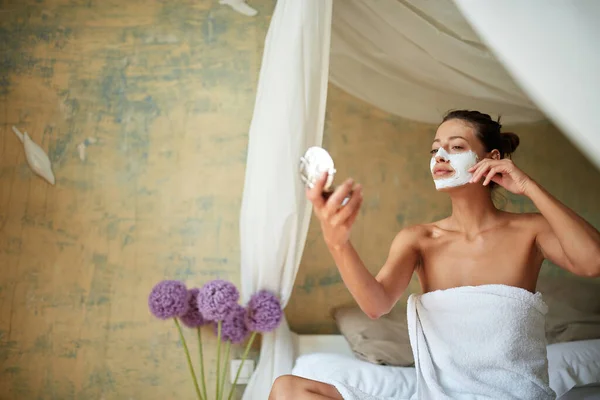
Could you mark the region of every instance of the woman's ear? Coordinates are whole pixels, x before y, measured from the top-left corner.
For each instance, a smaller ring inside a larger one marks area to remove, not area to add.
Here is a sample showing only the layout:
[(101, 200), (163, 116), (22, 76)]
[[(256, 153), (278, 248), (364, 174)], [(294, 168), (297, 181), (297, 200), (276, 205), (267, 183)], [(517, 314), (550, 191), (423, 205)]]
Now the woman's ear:
[(495, 149), (489, 153), (489, 158), (493, 159), (494, 160), (500, 160), (501, 158), (501, 156), (499, 150)]

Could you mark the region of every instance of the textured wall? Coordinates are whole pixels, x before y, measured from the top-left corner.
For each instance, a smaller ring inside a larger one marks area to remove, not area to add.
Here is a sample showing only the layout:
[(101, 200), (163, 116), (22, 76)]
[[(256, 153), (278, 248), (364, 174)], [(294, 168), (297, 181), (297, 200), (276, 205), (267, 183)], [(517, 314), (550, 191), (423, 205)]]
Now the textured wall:
[[(148, 315), (146, 299), (150, 287), (161, 278), (176, 278), (198, 285), (215, 276), (239, 282), (239, 249), (238, 222), (249, 124), (264, 38), (275, 0), (253, 0), (260, 16), (249, 19), (207, 0), (3, 0), (0, 15), (0, 323), (0, 399), (140, 399), (193, 398), (193, 391), (177, 336), (171, 324), (158, 322)], [(339, 179), (352, 175), (365, 184), (366, 200), (354, 233), (354, 243), (373, 272), (382, 264), (394, 234), (405, 225), (441, 218), (449, 212), (447, 201), (433, 190), (427, 170), (429, 145), (435, 128), (386, 115), (331, 87), (325, 143), (339, 165)], [(559, 197), (600, 225), (598, 173), (548, 124), (519, 129), (524, 142), (516, 157), (517, 162)], [(351, 300), (322, 242), (317, 225), (313, 224), (288, 314), (293, 327), (304, 332), (333, 331), (328, 309)], [(54, 188), (32, 175), (26, 164), (21, 146), (9, 128), (16, 124), (49, 152), (58, 180)], [(529, 203), (510, 197), (510, 208), (527, 211)], [(78, 144), (87, 143), (85, 160), (79, 159)], [(207, 345), (208, 359), (214, 360), (214, 340)]]
[[(450, 215), (451, 209), (447, 196), (436, 192), (429, 171), (429, 151), (436, 127), (409, 121), (384, 113), (348, 95), (334, 87), (330, 87), (326, 131), (324, 146), (329, 149), (336, 163), (337, 174), (336, 182), (341, 182), (347, 177), (352, 177), (364, 185), (364, 200), (362, 210), (353, 230), (352, 241), (370, 271), (375, 274), (384, 263), (394, 236), (402, 227), (436, 220)], [(516, 164), (545, 187), (560, 200), (578, 212), (595, 226), (600, 228), (600, 174), (568, 141), (555, 127), (548, 123), (539, 123), (534, 125), (506, 127), (520, 135), (521, 143), (513, 158)], [(324, 244), (317, 220), (313, 217), (302, 262), (287, 313), (292, 329), (305, 333), (320, 332), (327, 333), (337, 331), (330, 314), (333, 307), (354, 303)], [(517, 212), (536, 211), (528, 199), (499, 191), (495, 195), (497, 204), (507, 210)], [(542, 269), (542, 274), (569, 274), (555, 266), (548, 265)], [(414, 276), (407, 294), (421, 290)], [(405, 304), (406, 294), (399, 305)]]
[[(163, 277), (182, 279), (194, 285), (215, 277), (239, 280), (239, 249), (238, 220), (246, 156), (247, 134), (266, 29), (275, 0), (254, 1), (261, 14), (255, 18), (244, 17), (215, 1), (201, 0), (4, 0), (0, 14), (0, 117), (2, 132), (0, 146), (0, 399), (136, 399), (193, 398), (194, 393), (174, 326), (150, 318), (145, 300), (152, 285)], [(33, 139), (47, 149), (57, 177), (56, 187), (51, 187), (29, 171), (20, 143), (9, 129), (13, 124), (29, 132)], [(80, 159), (77, 145), (88, 140), (85, 162)], [(215, 359), (213, 341), (208, 347), (208, 359)]]

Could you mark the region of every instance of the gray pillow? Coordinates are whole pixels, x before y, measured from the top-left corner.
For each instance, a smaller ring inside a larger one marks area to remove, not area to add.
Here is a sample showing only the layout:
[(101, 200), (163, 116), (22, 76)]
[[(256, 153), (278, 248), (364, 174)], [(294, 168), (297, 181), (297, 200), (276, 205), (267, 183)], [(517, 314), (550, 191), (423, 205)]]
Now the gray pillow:
[(344, 307), (334, 310), (334, 317), (338, 328), (349, 344), (353, 352), (357, 358), (376, 364), (394, 366), (410, 366), (415, 364), (408, 334), (408, 328), (406, 316), (406, 310), (399, 307), (395, 308), (391, 313), (376, 320), (373, 320), (366, 316), (360, 308), (354, 307)]
[(544, 300), (549, 308), (546, 318), (546, 337), (549, 344), (582, 340), (600, 339), (600, 282), (571, 276), (551, 277), (543, 276), (538, 279), (537, 290), (542, 293)]

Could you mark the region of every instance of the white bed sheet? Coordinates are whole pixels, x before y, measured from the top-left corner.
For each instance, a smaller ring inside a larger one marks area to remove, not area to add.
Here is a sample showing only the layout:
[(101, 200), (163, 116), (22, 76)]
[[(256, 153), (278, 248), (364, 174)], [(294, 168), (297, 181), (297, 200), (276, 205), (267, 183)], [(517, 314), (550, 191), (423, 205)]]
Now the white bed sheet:
[[(297, 358), (292, 374), (306, 378), (326, 382), (333, 380), (343, 382), (373, 396), (398, 399), (407, 398), (416, 390), (416, 377), (414, 368), (381, 366), (356, 359), (343, 335), (296, 335), (295, 342)], [(549, 375), (551, 388), (560, 396), (573, 388), (600, 382), (600, 339), (556, 344), (548, 346)]]

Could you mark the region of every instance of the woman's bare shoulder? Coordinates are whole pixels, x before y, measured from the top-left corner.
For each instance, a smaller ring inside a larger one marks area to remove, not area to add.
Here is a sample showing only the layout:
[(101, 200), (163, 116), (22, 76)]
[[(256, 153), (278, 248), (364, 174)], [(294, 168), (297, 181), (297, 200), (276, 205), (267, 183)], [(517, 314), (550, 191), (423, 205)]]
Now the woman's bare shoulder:
[(530, 230), (535, 233), (538, 233), (546, 229), (548, 225), (546, 218), (541, 214), (536, 212), (526, 213), (517, 213), (503, 212), (503, 215), (506, 219), (508, 224), (516, 228), (521, 229), (525, 229)]
[(544, 223), (546, 221), (545, 217), (541, 214), (536, 212), (524, 213), (515, 213), (503, 211), (502, 213), (504, 218), (509, 222), (517, 224), (526, 224), (528, 225)]
[(417, 252), (418, 252), (421, 247), (422, 240), (431, 236), (431, 229), (425, 224), (414, 224), (406, 227), (399, 231), (393, 241), (391, 247), (391, 251), (396, 251), (409, 248)]
[(416, 224), (414, 225), (410, 225), (402, 229), (397, 233), (396, 237), (404, 239), (404, 240), (417, 239), (426, 235), (428, 231), (427, 224)]
[(448, 222), (450, 218), (451, 217), (446, 217), (446, 218), (428, 223), (422, 224), (420, 226), (423, 232), (424, 232), (429, 236), (430, 236), (436, 232), (441, 230), (445, 231), (450, 229)]
[(433, 222), (431, 223), (417, 224), (409, 226), (403, 229), (398, 234), (407, 237), (411, 238), (414, 240), (418, 240), (424, 238), (428, 238), (432, 236), (436, 230), (442, 229), (440, 227), (444, 220)]

